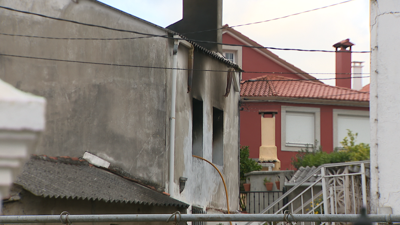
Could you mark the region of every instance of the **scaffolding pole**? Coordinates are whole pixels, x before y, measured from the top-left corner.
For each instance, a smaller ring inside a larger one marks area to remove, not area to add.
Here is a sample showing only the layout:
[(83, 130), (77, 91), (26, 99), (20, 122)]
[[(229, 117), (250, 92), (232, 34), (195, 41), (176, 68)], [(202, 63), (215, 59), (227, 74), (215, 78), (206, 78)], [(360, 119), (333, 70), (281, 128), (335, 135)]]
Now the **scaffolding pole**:
[[(355, 214), (331, 215), (319, 215), (283, 214), (279, 215), (263, 214), (185, 214), (181, 215), (173, 214), (127, 214), (93, 215), (69, 215), (63, 214), (61, 215), (22, 215), (0, 216), (0, 223), (17, 223), (21, 224), (26, 223), (61, 223), (65, 224), (78, 223), (101, 222), (164, 222), (171, 221), (169, 222), (208, 221), (212, 222), (229, 221), (250, 221), (255, 222), (276, 221), (299, 222), (354, 222), (361, 215)], [(368, 219), (372, 222), (386, 222), (384, 223), (400, 222), (400, 215), (378, 215), (374, 214), (372, 215), (368, 215)]]

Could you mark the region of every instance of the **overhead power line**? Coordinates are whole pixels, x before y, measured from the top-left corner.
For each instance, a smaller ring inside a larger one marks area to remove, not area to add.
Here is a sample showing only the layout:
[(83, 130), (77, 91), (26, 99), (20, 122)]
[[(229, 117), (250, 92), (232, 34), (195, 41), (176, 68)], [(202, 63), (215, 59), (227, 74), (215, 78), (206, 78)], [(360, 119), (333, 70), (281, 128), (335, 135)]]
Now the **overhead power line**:
[[(82, 25), (87, 26), (100, 28), (115, 31), (145, 35), (144, 37), (120, 38), (65, 38), (49, 37), (37, 36), (14, 34), (0, 33), (2, 35), (15, 36), (36, 38), (53, 39), (78, 40), (118, 40), (135, 39), (155, 37), (165, 38), (170, 39), (174, 38), (166, 35), (158, 35), (130, 30), (121, 29), (98, 25), (80, 22), (72, 20), (65, 19), (53, 17), (41, 14), (19, 10), (3, 6), (0, 6), (0, 8), (26, 14), (43, 17), (43, 18), (50, 19)], [(333, 50), (316, 50), (308, 49), (290, 48), (268, 47), (258, 46), (244, 45), (232, 44), (228, 44), (217, 42), (207, 41), (192, 39), (181, 39), (186, 40), (193, 41), (199, 43), (209, 43), (221, 45), (234, 46), (246, 47), (251, 48), (278, 50), (290, 51), (313, 52), (336, 52)], [(352, 53), (370, 53), (370, 51), (352, 51)], [(354, 0), (347, 0), (352, 1)]]
[(115, 28), (104, 26), (87, 23), (80, 22), (72, 20), (53, 17), (37, 13), (35, 13), (27, 11), (19, 10), (8, 7), (2, 6), (0, 6), (0, 8), (16, 12), (26, 14), (42, 17), (48, 19), (56, 20), (66, 22), (87, 26), (105, 29), (115, 31), (130, 33), (138, 34), (143, 35), (148, 35), (154, 37), (167, 37), (164, 35), (159, 35), (151, 34), (135, 31), (123, 29)]
[(45, 39), (64, 40), (84, 40), (84, 41), (88, 40), (93, 41), (97, 40), (104, 41), (108, 41), (127, 40), (142, 39), (156, 37), (158, 36), (150, 36), (152, 37), (146, 36), (135, 37), (117, 38), (83, 38), (65, 37), (54, 37), (44, 36), (28, 35), (16, 34), (4, 33), (0, 33), (0, 35), (16, 37), (36, 38), (41, 39)]
[[(85, 61), (73, 60), (57, 59), (40, 57), (28, 56), (17, 55), (0, 53), (0, 56), (12, 57), (17, 58), (21, 58), (39, 60), (43, 60), (61, 62), (71, 63), (88, 64), (94, 65), (111, 66), (120, 67), (143, 68), (154, 69), (171, 70), (175, 69), (180, 70), (190, 70), (185, 68), (162, 67), (149, 66), (137, 65), (121, 64), (109, 63), (105, 63)], [(276, 79), (274, 80), (265, 80), (266, 81), (303, 81), (308, 80), (306, 81), (321, 80), (326, 80), (347, 79), (351, 79), (349, 78), (323, 78), (321, 79), (300, 79), (280, 80)], [(275, 74), (286, 74), (286, 73), (276, 72), (264, 71), (244, 71), (247, 73), (252, 73)], [(199, 71), (218, 72), (225, 73), (228, 71), (226, 70), (212, 70), (194, 69), (194, 71)], [(251, 82), (262, 81), (264, 80), (249, 80), (251, 81), (245, 81), (247, 82)], [(358, 78), (366, 78), (371, 76), (358, 76), (360, 77), (355, 77)], [(288, 74), (304, 74), (302, 73), (287, 73)], [(330, 74), (328, 73), (322, 73), (325, 74)]]
[(329, 5), (304, 11), (288, 15), (271, 19), (266, 20), (262, 21), (255, 22), (243, 24), (230, 26), (231, 28), (235, 27), (239, 27), (251, 25), (263, 23), (269, 22), (273, 21), (290, 17), (302, 14), (319, 10), (335, 6), (350, 2), (355, 0), (349, 0), (345, 1)]
[[(300, 15), (306, 13), (315, 11), (331, 7), (354, 1), (355, 0), (349, 0), (345, 1), (329, 5), (300, 12), (292, 14), (286, 15), (287, 16), (278, 17), (271, 19), (255, 22), (248, 23), (244, 24), (240, 24), (231, 26), (228, 27), (230, 28), (239, 27), (252, 25), (269, 22), (278, 20), (291, 17), (293, 16)], [(218, 30), (225, 29), (225, 27), (220, 27), (222, 28), (203, 30), (199, 31), (187, 32), (182, 34), (185, 34), (198, 33), (212, 31)]]
[[(334, 50), (315, 50), (307, 49), (287, 48), (271, 47), (257, 46), (247, 45), (231, 44), (200, 40), (192, 39), (183, 39), (183, 38), (180, 40), (187, 40), (199, 43), (210, 43), (228, 46), (247, 47), (247, 48), (262, 49), (278, 50), (289, 51), (314, 52), (337, 52)], [(119, 40), (131, 40), (138, 39), (147, 38), (150, 36), (138, 37), (116, 38), (80, 38), (60, 37), (56, 37), (40, 36), (30, 35), (14, 34), (4, 33), (0, 33), (0, 35), (9, 36), (23, 37), (30, 38), (49, 39), (62, 40), (104, 40), (108, 41)], [(370, 53), (370, 51), (351, 51), (351, 53)], [(173, 37), (155, 36), (153, 37), (162, 37), (167, 38), (174, 39)]]

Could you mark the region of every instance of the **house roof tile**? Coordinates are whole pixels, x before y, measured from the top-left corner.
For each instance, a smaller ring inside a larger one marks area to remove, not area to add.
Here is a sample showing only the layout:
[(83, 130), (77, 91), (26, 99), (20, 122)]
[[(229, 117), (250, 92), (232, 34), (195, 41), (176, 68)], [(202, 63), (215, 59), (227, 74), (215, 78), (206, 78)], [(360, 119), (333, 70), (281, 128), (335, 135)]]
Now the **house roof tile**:
[(363, 87), (362, 88), (360, 91), (363, 92), (370, 92), (370, 84), (368, 84)]
[(279, 97), (292, 98), (315, 99), (325, 100), (348, 101), (354, 101), (369, 102), (369, 93), (354, 90), (342, 87), (331, 86), (326, 84), (313, 82), (305, 80), (300, 80), (277, 75), (265, 75), (254, 79), (247, 80), (241, 82), (241, 97)]
[(108, 202), (114, 202), (140, 204), (148, 205), (186, 207), (190, 205), (172, 198), (167, 195), (106, 170), (98, 168), (90, 164), (85, 160), (76, 158), (62, 157), (33, 156), (25, 165), (23, 171), (17, 179), (16, 184), (21, 186), (26, 190), (37, 196), (52, 198), (78, 199), (85, 200), (96, 200)]

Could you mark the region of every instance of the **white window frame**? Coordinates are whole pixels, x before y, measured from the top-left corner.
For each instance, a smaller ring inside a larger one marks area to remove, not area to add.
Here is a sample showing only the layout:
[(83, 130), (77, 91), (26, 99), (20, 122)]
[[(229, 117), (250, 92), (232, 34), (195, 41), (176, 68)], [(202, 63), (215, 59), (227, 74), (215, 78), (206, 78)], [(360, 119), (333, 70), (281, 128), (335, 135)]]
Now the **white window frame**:
[(283, 106), (282, 106), (281, 109), (281, 151), (300, 151), (301, 149), (305, 149), (305, 147), (303, 146), (287, 146), (286, 141), (286, 116), (287, 112), (304, 113), (309, 113), (314, 114), (314, 133), (315, 139), (318, 143), (319, 146), (320, 142), (320, 108), (306, 107)]
[(357, 110), (353, 110), (337, 109), (333, 109), (333, 140), (334, 148), (338, 147), (341, 148), (341, 145), (339, 144), (338, 135), (338, 119), (339, 115), (348, 116), (353, 116), (368, 117), (369, 119), (369, 111)]
[(225, 57), (225, 53), (234, 53), (234, 59), (236, 64), (240, 66), (241, 69), (242, 67), (242, 47), (240, 46), (228, 46), (224, 45), (223, 48), (223, 53)]
[(232, 62), (235, 63), (236, 63), (236, 54), (233, 52), (225, 51), (224, 53), (224, 57), (229, 60), (230, 60), (227, 56), (227, 54), (232, 54)]

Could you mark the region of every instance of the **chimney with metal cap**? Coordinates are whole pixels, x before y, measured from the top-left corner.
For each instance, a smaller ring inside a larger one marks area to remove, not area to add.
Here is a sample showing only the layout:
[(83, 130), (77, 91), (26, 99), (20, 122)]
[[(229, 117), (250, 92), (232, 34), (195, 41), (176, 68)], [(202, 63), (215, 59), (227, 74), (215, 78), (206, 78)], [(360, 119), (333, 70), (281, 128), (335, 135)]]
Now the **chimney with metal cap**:
[[(222, 46), (214, 42), (222, 43), (222, 0), (183, 0), (183, 19), (167, 27), (169, 29), (177, 32), (190, 39), (192, 39), (200, 45), (208, 49), (213, 51), (222, 52)], [(213, 42), (215, 43), (206, 43), (208, 42)]]
[(351, 49), (354, 44), (349, 41), (349, 39), (345, 39), (345, 40), (339, 42), (333, 45), (334, 48), (335, 46), (336, 52), (336, 86), (341, 87), (351, 88)]

